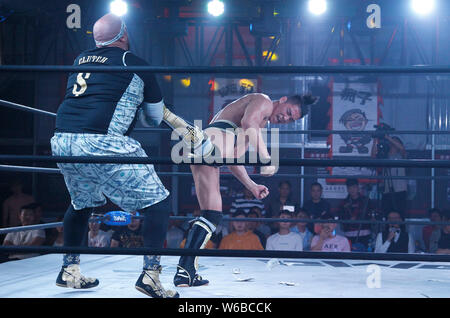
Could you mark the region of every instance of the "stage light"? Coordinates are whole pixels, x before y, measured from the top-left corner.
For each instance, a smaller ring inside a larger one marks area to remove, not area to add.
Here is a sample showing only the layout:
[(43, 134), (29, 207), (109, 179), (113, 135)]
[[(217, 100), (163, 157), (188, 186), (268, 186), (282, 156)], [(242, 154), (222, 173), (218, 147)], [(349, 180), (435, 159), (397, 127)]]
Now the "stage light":
[(327, 4), (326, 0), (309, 0), (308, 7), (310, 12), (316, 15), (320, 15), (324, 13), (327, 9)]
[(191, 83), (191, 78), (189, 77), (185, 78), (184, 78), (180, 80), (181, 85), (187, 88), (188, 87), (190, 87)]
[(224, 12), (224, 4), (222, 1), (218, 0), (211, 0), (213, 1), (209, 1), (207, 7), (210, 14), (216, 17), (222, 15)]
[(210, 91), (218, 91), (220, 88), (220, 86), (218, 82), (212, 79), (210, 81), (209, 79), (208, 85), (210, 85)]
[(254, 84), (253, 81), (252, 81), (248, 79), (241, 79), (239, 82), (240, 87), (242, 87), (248, 90), (250, 90), (254, 88)]
[(270, 60), (272, 61), (276, 61), (278, 60), (278, 56), (277, 54), (273, 52), (269, 53), (269, 50), (268, 52), (267, 50), (262, 52), (262, 55), (265, 59), (268, 55), (270, 56)]
[(110, 12), (118, 16), (122, 16), (126, 14), (128, 9), (128, 7), (127, 3), (121, 0), (116, 0), (110, 3)]
[(426, 15), (434, 11), (435, 7), (435, 0), (412, 0), (411, 2), (411, 6), (414, 12), (420, 15)]

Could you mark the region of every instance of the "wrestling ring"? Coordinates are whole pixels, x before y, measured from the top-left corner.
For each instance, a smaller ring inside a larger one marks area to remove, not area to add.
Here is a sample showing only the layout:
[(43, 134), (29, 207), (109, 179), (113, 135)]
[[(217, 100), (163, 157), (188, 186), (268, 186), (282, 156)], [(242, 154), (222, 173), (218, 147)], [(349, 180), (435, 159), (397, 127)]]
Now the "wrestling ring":
[[(171, 287), (179, 255), (200, 255), (200, 273), (211, 280), (209, 285), (197, 288), (178, 288), (181, 298), (323, 298), (446, 298), (450, 297), (450, 255), (352, 252), (312, 252), (174, 249), (61, 247), (41, 247), (1, 246), (0, 253), (40, 253), (37, 257), (0, 264), (0, 297), (5, 298), (130, 298), (147, 297), (134, 289), (133, 283), (141, 270), (141, 259), (138, 255), (163, 255), (161, 262), (164, 269), (161, 275), (161, 283)], [(0, 66), (0, 72), (129, 72), (233, 74), (267, 73), (316, 74), (384, 74), (388, 73), (419, 74), (450, 73), (450, 67), (272, 67), (268, 68), (228, 67), (213, 68), (139, 67)], [(120, 163), (173, 165), (172, 158), (59, 157), (49, 156), (27, 156), (10, 154), (0, 156), (0, 171), (11, 171), (35, 173), (59, 173), (59, 169), (17, 165), (28, 163)], [(343, 159), (314, 159), (280, 158), (280, 166), (351, 167), (403, 167), (426, 168), (450, 168), (450, 160), (405, 160), (371, 159), (365, 160)], [(55, 286), (55, 279), (60, 267), (62, 253), (82, 253), (82, 271), (100, 279), (100, 286), (89, 290), (67, 290)], [(56, 117), (53, 113), (3, 100), (0, 100), (2, 106), (47, 116)], [(60, 222), (23, 227), (1, 229), (0, 234), (31, 229), (54, 228), (63, 224)], [(165, 172), (157, 175), (189, 177), (191, 173)], [(311, 220), (283, 219), (284, 222), (303, 222), (320, 223), (324, 220)], [(282, 219), (248, 218), (247, 221), (277, 222)], [(444, 222), (438, 223), (405, 221), (400, 224), (449, 224)], [(336, 223), (364, 223), (364, 221), (335, 220)], [(408, 133), (429, 134), (442, 134), (436, 131), (413, 132)], [(184, 162), (179, 165), (198, 164), (209, 164), (204, 162)], [(386, 224), (386, 221), (370, 221), (371, 224)], [(190, 218), (173, 216), (172, 219), (184, 220)], [(334, 130), (315, 133), (334, 134)], [(263, 166), (263, 163), (252, 163), (253, 166)], [(378, 178), (371, 176), (361, 176), (361, 178)], [(238, 162), (230, 163), (226, 165), (243, 164)], [(306, 133), (299, 131), (287, 133)]]

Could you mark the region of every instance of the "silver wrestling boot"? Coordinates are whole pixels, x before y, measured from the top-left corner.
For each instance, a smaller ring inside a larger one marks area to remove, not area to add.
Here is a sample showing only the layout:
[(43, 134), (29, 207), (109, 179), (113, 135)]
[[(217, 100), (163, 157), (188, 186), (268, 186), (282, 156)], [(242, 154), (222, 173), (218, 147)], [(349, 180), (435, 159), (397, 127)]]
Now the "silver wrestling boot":
[(98, 279), (86, 277), (82, 275), (81, 276), (80, 267), (78, 264), (73, 264), (66, 267), (62, 267), (56, 281), (56, 285), (60, 287), (65, 287), (77, 289), (86, 289), (95, 287), (99, 285)]
[(159, 279), (159, 276), (161, 272), (162, 267), (158, 266), (157, 268), (150, 270), (144, 270), (138, 279), (134, 287), (139, 291), (151, 297), (156, 298), (179, 298), (178, 292), (171, 290), (166, 290), (162, 285)]

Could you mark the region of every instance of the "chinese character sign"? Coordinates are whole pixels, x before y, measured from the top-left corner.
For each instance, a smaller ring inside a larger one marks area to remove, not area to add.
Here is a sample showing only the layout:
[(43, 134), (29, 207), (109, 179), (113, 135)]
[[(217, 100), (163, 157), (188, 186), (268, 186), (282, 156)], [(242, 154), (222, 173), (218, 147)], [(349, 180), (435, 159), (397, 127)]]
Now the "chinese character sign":
[(214, 90), (213, 99), (213, 104), (214, 106), (213, 111), (213, 115), (217, 113), (227, 105), (233, 101), (247, 94), (253, 93), (257, 92), (257, 79), (234, 79), (220, 78), (216, 78), (210, 81), (211, 89)]
[[(332, 129), (352, 132), (367, 131), (373, 131), (378, 121), (377, 114), (377, 102), (378, 100), (376, 83), (334, 83), (333, 90)], [(367, 135), (346, 133), (347, 134), (334, 134), (332, 141), (332, 156), (370, 156), (371, 149), (373, 141), (371, 135)]]

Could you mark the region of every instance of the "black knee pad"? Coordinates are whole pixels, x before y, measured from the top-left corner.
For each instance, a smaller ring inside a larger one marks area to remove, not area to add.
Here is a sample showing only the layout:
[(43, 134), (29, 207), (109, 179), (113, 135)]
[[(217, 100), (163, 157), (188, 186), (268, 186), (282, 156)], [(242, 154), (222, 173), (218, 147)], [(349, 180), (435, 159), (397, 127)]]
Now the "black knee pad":
[(214, 231), (218, 224), (222, 221), (223, 215), (221, 211), (209, 210), (202, 210), (201, 213), (201, 218), (205, 219), (207, 222), (204, 222), (207, 224), (208, 222), (211, 223), (214, 227), (215, 228), (211, 230)]

